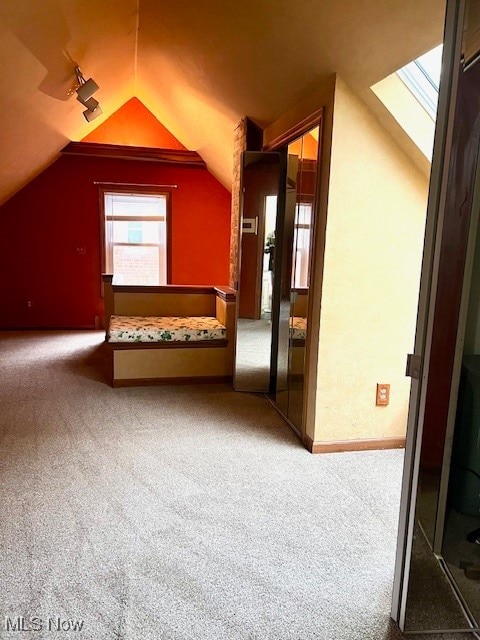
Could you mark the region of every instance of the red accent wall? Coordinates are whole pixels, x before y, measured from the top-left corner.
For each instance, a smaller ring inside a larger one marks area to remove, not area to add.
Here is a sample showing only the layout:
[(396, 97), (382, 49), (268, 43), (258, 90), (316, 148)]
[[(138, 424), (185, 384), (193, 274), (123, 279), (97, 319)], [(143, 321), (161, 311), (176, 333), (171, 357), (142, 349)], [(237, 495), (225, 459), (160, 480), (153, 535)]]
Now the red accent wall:
[(132, 98), (113, 114), (104, 122), (98, 126), (81, 141), (85, 142), (104, 143), (124, 145), (153, 147), (182, 150), (186, 149), (155, 117), (137, 98)]
[(0, 208), (1, 231), (0, 236), (0, 297), (2, 304), (0, 328), (55, 327), (80, 327), (93, 325), (95, 317), (103, 315), (103, 301), (100, 295), (100, 233), (98, 188), (93, 182), (113, 182), (155, 184), (177, 184), (179, 188), (172, 191), (171, 236), (172, 240), (172, 264), (171, 281), (175, 284), (227, 285), (229, 280), (230, 194), (206, 169), (168, 166), (150, 162), (76, 156), (62, 156)]

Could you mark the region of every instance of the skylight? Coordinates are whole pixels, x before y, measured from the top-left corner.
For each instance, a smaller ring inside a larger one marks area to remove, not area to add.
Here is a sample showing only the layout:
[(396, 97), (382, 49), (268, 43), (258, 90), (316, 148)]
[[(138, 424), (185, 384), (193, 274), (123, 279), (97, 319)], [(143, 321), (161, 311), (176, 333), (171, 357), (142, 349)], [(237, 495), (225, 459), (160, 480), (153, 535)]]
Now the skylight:
[(439, 45), (408, 64), (397, 71), (397, 74), (407, 87), (434, 121), (436, 117), (443, 45)]

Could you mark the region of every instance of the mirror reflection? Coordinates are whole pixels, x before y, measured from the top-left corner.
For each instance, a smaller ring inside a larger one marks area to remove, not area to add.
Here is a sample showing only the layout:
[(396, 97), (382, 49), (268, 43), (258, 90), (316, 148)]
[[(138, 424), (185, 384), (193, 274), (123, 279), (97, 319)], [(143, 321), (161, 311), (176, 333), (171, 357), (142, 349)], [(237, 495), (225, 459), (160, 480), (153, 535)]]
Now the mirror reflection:
[(275, 252), (275, 237), (277, 222), (277, 212), (281, 167), (280, 153), (244, 152), (242, 171), (242, 212), (240, 232), (240, 252), (236, 356), (234, 387), (238, 391), (266, 392), (270, 390), (272, 330), (272, 307), (274, 284)]
[(248, 152), (243, 153), (242, 180), (242, 207), (236, 355), (235, 390), (269, 392), (279, 410), (298, 434), (302, 436), (309, 292), (320, 133), (319, 124), (276, 153)]
[(303, 411), (305, 376), (305, 353), (307, 333), (308, 301), (316, 187), (319, 141), (319, 125), (288, 145), (287, 177), (281, 285), (278, 357), (278, 370), (275, 400), (279, 408), (296, 431), (301, 435), (303, 428)]

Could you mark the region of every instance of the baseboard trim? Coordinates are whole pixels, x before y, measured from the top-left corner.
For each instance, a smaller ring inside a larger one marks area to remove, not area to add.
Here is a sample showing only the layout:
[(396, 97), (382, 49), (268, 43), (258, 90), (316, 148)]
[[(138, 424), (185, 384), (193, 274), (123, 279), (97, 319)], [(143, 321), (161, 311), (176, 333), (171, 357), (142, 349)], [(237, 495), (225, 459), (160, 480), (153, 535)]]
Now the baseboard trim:
[(59, 331), (69, 331), (92, 330), (96, 330), (96, 325), (62, 326), (30, 326), (26, 327), (16, 326), (12, 326), (0, 327), (0, 331), (11, 332), (37, 332), (42, 331), (46, 332)]
[(206, 384), (216, 384), (233, 383), (233, 376), (205, 376), (183, 377), (147, 378), (121, 379), (113, 380), (112, 387), (116, 388), (123, 387), (132, 387), (158, 385), (175, 385)]
[(332, 453), (354, 451), (397, 449), (405, 448), (405, 437), (388, 437), (376, 439), (362, 439), (339, 441), (313, 441), (309, 436), (304, 435), (304, 444), (309, 451), (314, 454), (321, 453)]

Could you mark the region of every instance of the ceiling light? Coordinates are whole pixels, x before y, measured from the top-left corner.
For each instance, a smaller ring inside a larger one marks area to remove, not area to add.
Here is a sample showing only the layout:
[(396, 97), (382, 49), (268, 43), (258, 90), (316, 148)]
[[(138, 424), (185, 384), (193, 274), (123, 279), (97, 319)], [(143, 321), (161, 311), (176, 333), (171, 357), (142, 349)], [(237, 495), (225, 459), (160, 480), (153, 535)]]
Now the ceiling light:
[(100, 106), (98, 105), (95, 109), (91, 110), (90, 109), (86, 109), (83, 113), (84, 116), (87, 121), (90, 122), (95, 119), (99, 116), (102, 115), (103, 112)]
[(76, 89), (77, 95), (77, 99), (85, 104), (87, 100), (89, 100), (96, 91), (98, 91), (99, 87), (92, 78), (90, 78), (82, 84)]
[(89, 122), (95, 119), (103, 113), (98, 101), (92, 97), (95, 92), (99, 90), (99, 87), (95, 81), (91, 78), (86, 81), (80, 69), (77, 65), (74, 69), (74, 71), (76, 78), (76, 84), (70, 95), (76, 92), (77, 94), (77, 100), (87, 108), (83, 113), (85, 119)]
[(92, 97), (87, 100), (83, 101), (84, 100), (79, 100), (88, 110), (93, 111), (98, 108), (99, 104), (99, 102), (94, 98)]

